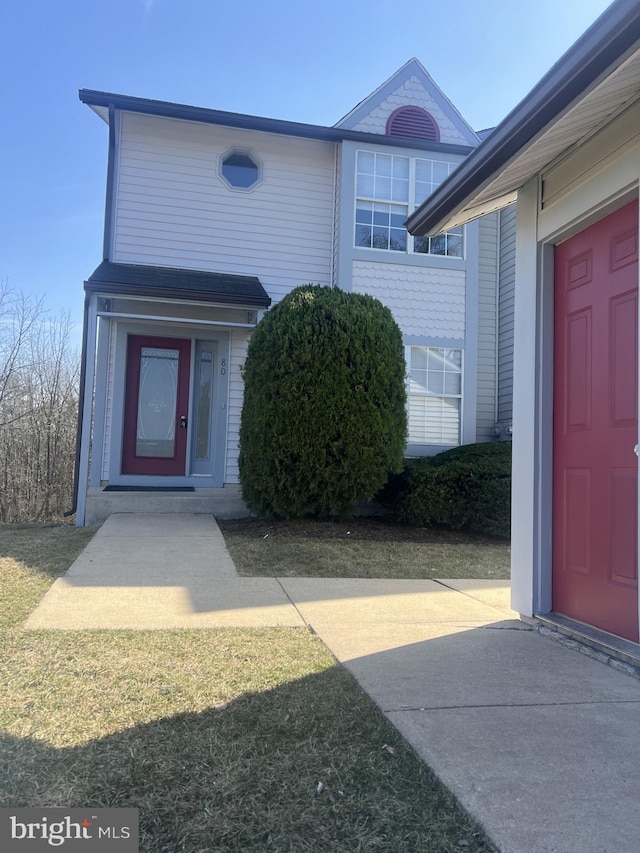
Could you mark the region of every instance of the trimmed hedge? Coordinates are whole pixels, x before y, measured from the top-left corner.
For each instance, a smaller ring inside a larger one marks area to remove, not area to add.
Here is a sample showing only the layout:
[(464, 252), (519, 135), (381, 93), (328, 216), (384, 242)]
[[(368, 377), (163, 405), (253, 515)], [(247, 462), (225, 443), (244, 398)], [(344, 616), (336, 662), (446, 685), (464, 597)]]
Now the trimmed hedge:
[(440, 525), (456, 529), (466, 529), (494, 536), (510, 538), (511, 486), (511, 443), (479, 443), (455, 448), (433, 456), (406, 460), (404, 471), (391, 480), (379, 500), (391, 508), (394, 516), (400, 522), (418, 526)]
[(239, 466), (243, 497), (249, 508), (261, 517), (300, 517), (311, 515), (347, 514), (360, 502), (369, 501), (384, 484), (390, 473), (402, 470), (406, 428), (405, 365), (401, 333), (389, 310), (373, 297), (321, 286), (307, 285), (294, 290), (264, 316), (251, 338), (244, 370), (245, 392), (241, 421)]

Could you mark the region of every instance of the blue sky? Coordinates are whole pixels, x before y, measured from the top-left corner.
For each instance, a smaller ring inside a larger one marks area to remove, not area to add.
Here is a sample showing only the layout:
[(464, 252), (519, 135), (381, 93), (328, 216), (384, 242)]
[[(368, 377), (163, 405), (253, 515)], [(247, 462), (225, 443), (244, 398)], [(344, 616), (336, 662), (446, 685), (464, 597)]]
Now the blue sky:
[(446, 3), (418, 0), (393, 3), (376, 0), (246, 0), (242, 4), (218, 0), (4, 0), (0, 14), (2, 49), (0, 53), (0, 279), (30, 295), (42, 296), (54, 312), (66, 307), (75, 321), (80, 322), (84, 281), (101, 260), (107, 141), (107, 128), (76, 96), (81, 87), (316, 124), (332, 125), (414, 55), (476, 130), (497, 124), (609, 4), (606, 0), (460, 0)]

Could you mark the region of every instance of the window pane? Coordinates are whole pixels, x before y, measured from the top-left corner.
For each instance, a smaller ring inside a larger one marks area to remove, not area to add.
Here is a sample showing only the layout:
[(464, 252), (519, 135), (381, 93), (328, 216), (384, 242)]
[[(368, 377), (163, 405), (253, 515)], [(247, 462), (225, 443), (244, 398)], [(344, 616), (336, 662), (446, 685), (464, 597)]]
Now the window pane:
[(373, 218), (373, 224), (375, 225), (388, 227), (389, 223), (389, 209), (376, 205), (374, 209)]
[(372, 230), (370, 225), (364, 225), (356, 224), (355, 243), (356, 246), (372, 248), (371, 242), (372, 234)]
[(431, 182), (432, 161), (428, 160), (421, 160), (416, 160), (415, 170), (416, 180), (422, 182)]
[(447, 255), (454, 257), (463, 257), (464, 247), (464, 242), (462, 234), (457, 233), (458, 229), (456, 231), (447, 233)]
[(396, 178), (409, 179), (409, 159), (404, 157), (393, 156), (393, 177)]
[(419, 253), (428, 253), (429, 247), (429, 238), (425, 236), (419, 237), (414, 237), (414, 252)]
[(411, 364), (412, 370), (415, 368), (423, 370), (427, 369), (428, 347), (419, 347), (411, 347)]
[(429, 370), (427, 377), (427, 388), (430, 394), (441, 395), (444, 393), (444, 370), (437, 371)]
[(450, 172), (450, 165), (447, 163), (437, 162), (433, 162), (433, 182), (436, 187), (445, 180), (448, 176)]
[(375, 169), (377, 175), (391, 177), (392, 173), (392, 155), (376, 154)]
[(374, 174), (375, 156), (373, 153), (363, 152), (358, 152), (358, 171), (366, 173), (371, 175)]
[(392, 184), (392, 199), (395, 201), (402, 201), (407, 202), (409, 195), (409, 184), (408, 180), (398, 179), (394, 178)]
[(437, 235), (437, 236), (430, 238), (429, 253), (433, 255), (445, 255), (446, 251), (446, 239), (445, 235)]
[(461, 394), (461, 373), (453, 374), (448, 372), (445, 376), (445, 384), (444, 393), (456, 395)]
[(394, 227), (399, 228), (404, 228), (404, 223), (406, 219), (406, 210), (394, 208), (391, 208), (390, 220), (390, 224)]
[(359, 202), (356, 209), (356, 222), (371, 224), (373, 220), (373, 203)]
[(376, 176), (375, 181), (375, 188), (374, 197), (377, 199), (386, 199), (391, 200), (391, 187), (392, 185), (391, 178)]
[(213, 376), (213, 356), (211, 351), (202, 351), (200, 355), (196, 434), (196, 460), (205, 460), (209, 459), (209, 447), (211, 404), (211, 396)]
[(374, 227), (372, 235), (372, 248), (389, 249), (389, 233), (387, 228)]
[(390, 238), (390, 248), (397, 251), (405, 251), (406, 249), (407, 232), (403, 229), (398, 229), (392, 228)]
[(179, 351), (174, 349), (164, 349), (145, 347), (141, 352), (137, 422), (136, 433), (136, 456), (169, 458), (174, 457), (176, 409)]
[(359, 174), (357, 180), (357, 192), (358, 196), (370, 197), (374, 197), (374, 179), (372, 175)]

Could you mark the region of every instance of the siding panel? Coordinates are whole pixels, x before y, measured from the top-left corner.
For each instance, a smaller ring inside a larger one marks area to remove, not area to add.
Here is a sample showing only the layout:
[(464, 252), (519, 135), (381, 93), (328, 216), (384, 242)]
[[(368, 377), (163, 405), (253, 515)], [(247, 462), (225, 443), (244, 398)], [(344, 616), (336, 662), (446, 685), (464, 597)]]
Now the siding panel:
[[(296, 286), (309, 282), (330, 284), (332, 274), (334, 197), (334, 144), (126, 113), (122, 118), (113, 255), (115, 262), (148, 264), (258, 276), (275, 302)], [(217, 175), (218, 155), (235, 146), (253, 151), (264, 163), (264, 181), (253, 192), (231, 191)]]
[(512, 419), (513, 377), (514, 308), (515, 288), (515, 246), (516, 224), (516, 205), (511, 205), (500, 212), (500, 267), (498, 361), (498, 421), (503, 424), (510, 424)]
[(478, 308), (477, 408), (476, 437), (478, 441), (490, 440), (495, 423), (496, 411), (497, 340), (497, 310), (496, 299), (498, 259), (498, 214), (492, 214), (482, 218), (479, 223)]

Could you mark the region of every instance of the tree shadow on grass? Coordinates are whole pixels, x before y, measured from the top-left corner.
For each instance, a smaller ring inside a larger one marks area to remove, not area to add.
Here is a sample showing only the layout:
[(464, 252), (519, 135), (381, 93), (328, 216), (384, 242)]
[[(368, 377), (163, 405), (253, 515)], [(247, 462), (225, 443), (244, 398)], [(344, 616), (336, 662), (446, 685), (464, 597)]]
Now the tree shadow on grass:
[(349, 851), (459, 853), (461, 848), (476, 853), (494, 849), (480, 830), (460, 808), (343, 669), (336, 667), (260, 693), (245, 693), (225, 706), (156, 720), (72, 748), (53, 748), (36, 740), (4, 736), (0, 741), (3, 768), (0, 780), (0, 805), (15, 807), (132, 807), (140, 809), (141, 853), (245, 853), (249, 851), (313, 851), (319, 853)]

